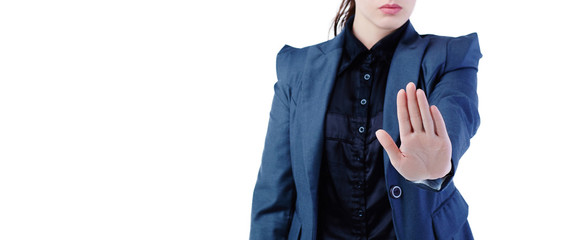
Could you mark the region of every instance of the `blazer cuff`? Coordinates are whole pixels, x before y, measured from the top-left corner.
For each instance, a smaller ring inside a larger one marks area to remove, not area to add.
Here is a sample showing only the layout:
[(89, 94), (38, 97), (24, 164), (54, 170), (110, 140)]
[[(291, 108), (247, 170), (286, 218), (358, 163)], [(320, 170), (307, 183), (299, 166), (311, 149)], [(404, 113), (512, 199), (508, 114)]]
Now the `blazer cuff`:
[(445, 177), (437, 179), (431, 180), (423, 180), (413, 181), (413, 183), (420, 184), (421, 184), (430, 188), (433, 190), (438, 191), (441, 189), (442, 185), (448, 176), (445, 176)]
[(435, 179), (431, 179), (412, 181), (412, 182), (426, 188), (427, 187), (431, 189), (436, 191), (440, 191), (443, 185), (446, 181), (448, 178), (452, 177), (453, 173), (453, 170), (451, 170), (448, 174), (441, 178)]

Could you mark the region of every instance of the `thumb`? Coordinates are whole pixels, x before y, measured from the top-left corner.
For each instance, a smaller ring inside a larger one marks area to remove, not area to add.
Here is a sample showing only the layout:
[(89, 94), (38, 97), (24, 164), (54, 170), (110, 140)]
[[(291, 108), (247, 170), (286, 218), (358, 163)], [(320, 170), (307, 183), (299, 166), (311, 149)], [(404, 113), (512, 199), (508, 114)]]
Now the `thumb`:
[(380, 129), (381, 130), (376, 131), (376, 136), (378, 140), (387, 153), (394, 168), (398, 169), (398, 163), (402, 156), (401, 152), (389, 134), (384, 130)]

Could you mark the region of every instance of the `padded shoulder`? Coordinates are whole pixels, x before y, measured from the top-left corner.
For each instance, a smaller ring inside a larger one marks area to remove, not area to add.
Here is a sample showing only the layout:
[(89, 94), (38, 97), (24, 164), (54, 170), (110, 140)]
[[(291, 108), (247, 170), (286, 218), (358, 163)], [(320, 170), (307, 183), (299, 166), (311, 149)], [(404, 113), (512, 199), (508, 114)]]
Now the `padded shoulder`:
[(482, 57), (480, 50), (478, 38), (477, 33), (471, 33), (463, 36), (452, 38), (448, 41), (446, 52), (446, 63), (445, 70), (446, 72), (461, 68), (478, 68), (479, 59)]
[(276, 66), (277, 76), (279, 80), (284, 79), (286, 79), (286, 74), (288, 73), (288, 69), (290, 69), (290, 63), (294, 61), (294, 52), (298, 49), (286, 44), (280, 49), (281, 50), (277, 53), (276, 62)]
[(292, 81), (299, 74), (298, 72), (299, 66), (303, 66), (305, 64), (306, 52), (306, 48), (296, 48), (285, 44), (280, 50), (277, 54), (276, 61), (276, 69), (278, 82), (282, 84), (287, 84), (291, 85), (290, 81)]
[(428, 41), (427, 48), (424, 54), (422, 65), (425, 76), (425, 79), (432, 79), (436, 76), (461, 68), (476, 68), (477, 70), (479, 60), (482, 56), (480, 52), (477, 34), (475, 32), (464, 36), (455, 37), (432, 35), (420, 35), (424, 40)]

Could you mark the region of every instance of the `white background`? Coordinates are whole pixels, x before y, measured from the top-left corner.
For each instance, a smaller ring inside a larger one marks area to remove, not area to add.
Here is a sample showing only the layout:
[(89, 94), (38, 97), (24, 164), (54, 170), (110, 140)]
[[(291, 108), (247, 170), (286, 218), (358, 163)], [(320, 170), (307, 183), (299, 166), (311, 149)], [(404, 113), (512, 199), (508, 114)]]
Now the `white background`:
[[(332, 36), (329, 27), (339, 5), (340, 0), (228, 1), (126, 1), (122, 0), (74, 1), (21, 1), (0, 2), (0, 239), (248, 239), (252, 193), (260, 162), (276, 74), (274, 57), (284, 44), (301, 47), (325, 41)], [(470, 206), (470, 222), (476, 239), (560, 239), (559, 222), (561, 197), (559, 184), (560, 88), (559, 20), (555, 2), (431, 0), (418, 2), (411, 20), (417, 32), (456, 36), (478, 31), (483, 57), (480, 62), (479, 83), (481, 126), (468, 151), (461, 160), (455, 181)]]

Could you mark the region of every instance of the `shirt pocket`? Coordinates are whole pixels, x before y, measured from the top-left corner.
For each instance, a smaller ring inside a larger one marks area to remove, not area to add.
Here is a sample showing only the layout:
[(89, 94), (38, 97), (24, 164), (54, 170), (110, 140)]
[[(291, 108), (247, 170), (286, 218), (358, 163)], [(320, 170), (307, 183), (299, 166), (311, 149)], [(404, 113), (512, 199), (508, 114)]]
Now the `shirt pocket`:
[(468, 214), (468, 205), (457, 189), (456, 189), (452, 195), (447, 199), (441, 205), (432, 215), (433, 229), (437, 239), (452, 239), (455, 234), (463, 227), (467, 220)]

